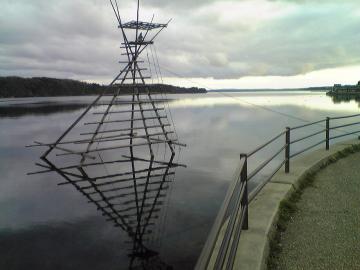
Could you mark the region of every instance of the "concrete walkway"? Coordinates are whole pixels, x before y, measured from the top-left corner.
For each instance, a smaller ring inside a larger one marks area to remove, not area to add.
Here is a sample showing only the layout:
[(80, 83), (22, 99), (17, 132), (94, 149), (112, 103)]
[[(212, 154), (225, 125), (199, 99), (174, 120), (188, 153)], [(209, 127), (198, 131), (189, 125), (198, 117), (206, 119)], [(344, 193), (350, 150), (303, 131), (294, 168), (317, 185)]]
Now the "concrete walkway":
[(335, 163), (330, 165), (316, 174), (314, 183), (309, 187), (305, 189), (300, 200), (297, 204), (298, 209), (289, 221), (286, 231), (282, 234), (280, 242), (282, 250), (275, 258), (275, 265), (272, 269), (360, 269), (360, 152), (339, 160)]

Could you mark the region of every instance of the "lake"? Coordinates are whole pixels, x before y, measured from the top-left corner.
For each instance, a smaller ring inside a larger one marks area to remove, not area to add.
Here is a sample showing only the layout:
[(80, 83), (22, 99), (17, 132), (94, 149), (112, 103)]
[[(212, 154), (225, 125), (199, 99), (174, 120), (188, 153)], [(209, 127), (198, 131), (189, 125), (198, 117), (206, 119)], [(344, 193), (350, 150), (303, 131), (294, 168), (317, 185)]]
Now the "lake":
[[(24, 147), (35, 141), (51, 142), (63, 132), (95, 97), (59, 97), (47, 98), (0, 99), (0, 170), (1, 174), (0, 189), (0, 269), (129, 269), (131, 263), (131, 244), (126, 233), (109, 222), (76, 190), (71, 186), (57, 186), (63, 179), (54, 173), (26, 176), (28, 172), (39, 170), (34, 166), (44, 149)], [(167, 95), (172, 99), (169, 104), (178, 136), (188, 146), (181, 150), (179, 162), (186, 164), (188, 168), (177, 168), (175, 178), (167, 194), (167, 202), (161, 210), (163, 219), (161, 226), (152, 233), (151, 248), (157, 255), (143, 259), (143, 268), (174, 269), (190, 269), (194, 266), (214, 220), (239, 161), (239, 154), (247, 152), (281, 132), (287, 126), (295, 126), (327, 117), (359, 113), (359, 104), (355, 101), (334, 100), (321, 92), (297, 91), (272, 92), (216, 93), (185, 95)], [(270, 154), (270, 148), (249, 160), (250, 169), (254, 168)], [(260, 174), (253, 182), (251, 188), (263, 178), (265, 174)], [(298, 145), (291, 150), (295, 152), (303, 146)], [(314, 143), (324, 135), (312, 139)], [(283, 157), (279, 156), (275, 162), (280, 162)], [(342, 129), (351, 132), (354, 128)], [(358, 135), (353, 135), (343, 139), (349, 139)]]

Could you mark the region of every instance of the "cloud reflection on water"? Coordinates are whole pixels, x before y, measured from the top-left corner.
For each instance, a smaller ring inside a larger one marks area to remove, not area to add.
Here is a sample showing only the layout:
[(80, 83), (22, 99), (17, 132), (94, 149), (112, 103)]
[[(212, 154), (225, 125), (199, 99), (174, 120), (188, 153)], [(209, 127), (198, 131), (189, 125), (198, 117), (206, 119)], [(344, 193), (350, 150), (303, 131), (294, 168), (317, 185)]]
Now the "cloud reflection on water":
[[(239, 160), (239, 153), (249, 151), (276, 134), (286, 126), (301, 125), (301, 121), (293, 119), (242, 103), (230, 97), (222, 97), (214, 93), (204, 95), (175, 95), (180, 99), (169, 103), (179, 137), (189, 146), (182, 151), (180, 162), (188, 165), (188, 169), (178, 169), (168, 208), (167, 225), (164, 229), (163, 245), (161, 251), (169, 264), (177, 266), (181, 269), (191, 268), (195, 261), (213, 221)], [(53, 245), (51, 238), (34, 240), (38, 232), (30, 233), (39, 224), (46, 224), (59, 231), (60, 235), (70, 231), (60, 224), (69, 223), (74, 227), (72, 234), (89, 219), (96, 223), (94, 235), (85, 236), (100, 242), (94, 250), (110, 243), (104, 238), (98, 239), (97, 234), (108, 227), (106, 223), (101, 221), (101, 217), (97, 217), (96, 210), (84, 201), (78, 193), (70, 188), (59, 188), (56, 184), (59, 179), (56, 175), (45, 175), (25, 177), (25, 173), (33, 170), (32, 164), (34, 157), (38, 157), (40, 153), (39, 149), (24, 149), (25, 145), (36, 139), (47, 142), (66, 128), (81, 110), (56, 112), (46, 115), (31, 115), (25, 114), (17, 118), (0, 118), (0, 170), (2, 174), (0, 185), (0, 223), (1, 229), (12, 229), (1, 247), (15, 248), (17, 237), (30, 239), (35, 242), (27, 242), (22, 250), (42, 245), (49, 246)], [(355, 102), (335, 104), (322, 93), (247, 93), (237, 95), (244, 100), (308, 120), (317, 120), (329, 115), (340, 115), (359, 112), (359, 108)], [(29, 262), (41, 259), (39, 254), (33, 254), (33, 259), (20, 252), (8, 254), (14, 258)], [(250, 166), (254, 167), (270, 153), (266, 151), (251, 160)], [(114, 250), (108, 252), (110, 257), (114, 252), (121, 258), (121, 245), (116, 242), (110, 245)], [(118, 237), (115, 230), (109, 229), (109, 239)], [(63, 249), (69, 247), (65, 244), (59, 248), (59, 253)], [(82, 250), (83, 257), (88, 255), (87, 250)], [(112, 263), (118, 268), (116, 256)], [(46, 232), (46, 228), (42, 227), (41, 232)], [(76, 223), (83, 224), (78, 228)]]

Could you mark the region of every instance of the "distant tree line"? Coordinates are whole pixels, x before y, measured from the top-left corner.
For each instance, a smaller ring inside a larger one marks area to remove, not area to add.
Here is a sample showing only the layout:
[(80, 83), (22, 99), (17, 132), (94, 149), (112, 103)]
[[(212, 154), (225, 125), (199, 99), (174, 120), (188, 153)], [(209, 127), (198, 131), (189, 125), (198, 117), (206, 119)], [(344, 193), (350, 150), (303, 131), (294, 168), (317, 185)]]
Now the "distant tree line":
[[(25, 78), (19, 77), (0, 77), (0, 98), (21, 97), (34, 97), (57, 96), (70, 96), (93, 95), (97, 95), (104, 92), (108, 94), (114, 93), (117, 88), (98, 84), (96, 83), (88, 83), (75, 80), (50, 78), (44, 77)], [(194, 87), (190, 88), (186, 88), (163, 84), (152, 84), (148, 86), (151, 92), (162, 93), (207, 93), (206, 89)], [(122, 86), (119, 93), (128, 94), (132, 92), (132, 88), (129, 84), (128, 86)], [(141, 92), (145, 91), (144, 87), (138, 87)]]

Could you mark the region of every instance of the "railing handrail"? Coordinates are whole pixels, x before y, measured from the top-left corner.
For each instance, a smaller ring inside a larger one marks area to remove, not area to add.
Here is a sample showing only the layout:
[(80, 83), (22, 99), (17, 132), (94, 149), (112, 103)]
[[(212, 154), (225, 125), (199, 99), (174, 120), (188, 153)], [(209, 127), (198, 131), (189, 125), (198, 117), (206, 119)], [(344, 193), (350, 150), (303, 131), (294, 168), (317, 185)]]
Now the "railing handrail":
[(295, 130), (310, 126), (321, 123), (326, 121), (326, 119), (321, 119), (323, 120), (319, 120), (314, 122), (312, 122), (302, 125), (289, 128), (292, 130)]
[(352, 114), (354, 115), (349, 115), (337, 117), (330, 117), (331, 120), (335, 120), (349, 118), (360, 116), (360, 114)]
[(285, 163), (286, 162), (285, 160), (280, 163), (280, 164), (273, 172), (270, 176), (255, 188), (249, 195), (248, 200), (250, 204), (251, 202), (262, 189), (271, 179), (281, 168)]
[[(220, 244), (220, 248), (216, 258), (214, 257), (215, 262), (214, 269), (223, 269), (225, 264), (225, 269), (232, 269), (235, 257), (238, 242), (242, 229), (247, 229), (248, 223), (247, 217), (248, 213), (248, 205), (280, 169), (285, 165), (285, 172), (288, 173), (291, 159), (321, 144), (326, 143), (326, 150), (329, 150), (329, 144), (331, 140), (359, 133), (360, 131), (345, 132), (344, 134), (330, 137), (330, 131), (344, 127), (353, 126), (360, 123), (356, 122), (330, 127), (330, 120), (335, 120), (355, 117), (360, 115), (360, 114), (337, 117), (327, 117), (321, 120), (290, 128), (290, 127), (247, 154), (241, 154), (239, 167), (238, 165), (235, 178), (231, 183), (228, 189), (225, 197), (197, 263), (195, 269), (207, 269), (212, 258), (215, 246), (217, 243), (221, 229), (224, 229), (225, 222), (229, 220), (228, 224), (226, 228), (225, 235)], [(248, 159), (283, 136), (285, 134), (285, 141), (277, 151), (269, 158), (264, 161), (251, 172), (247, 171), (248, 164)], [(284, 158), (274, 171), (249, 194), (247, 193), (247, 182), (262, 170), (285, 149), (285, 154)], [(291, 131), (297, 130), (314, 125), (319, 124), (325, 122), (326, 124), (325, 129), (316, 132), (291, 141), (290, 135)], [(297, 152), (290, 155), (290, 145), (297, 143), (321, 134), (325, 131), (325, 139), (304, 148)], [(235, 192), (239, 192), (234, 204)]]
[(322, 129), (322, 130), (316, 132), (309, 135), (307, 135), (301, 138), (299, 138), (290, 142), (290, 144), (294, 144), (301, 141), (305, 140), (320, 134), (324, 132), (325, 130), (326, 132), (326, 129)]
[(360, 122), (354, 122), (356, 123), (352, 123), (340, 125), (335, 126), (330, 128), (332, 131), (332, 129), (336, 129), (346, 127), (355, 125), (360, 124)]
[(272, 143), (273, 142), (278, 139), (286, 133), (286, 131), (284, 131), (282, 132), (265, 143), (255, 149), (247, 154), (247, 157), (250, 157)]
[(259, 166), (248, 175), (248, 181), (249, 181), (257, 174), (267, 165), (277, 156), (286, 148), (286, 145), (283, 145), (278, 151), (269, 158), (266, 160)]
[(290, 156), (290, 158), (296, 157), (297, 156), (317, 146), (324, 143), (325, 141), (326, 143), (326, 139), (324, 139), (314, 144), (303, 149), (298, 152), (295, 153)]

